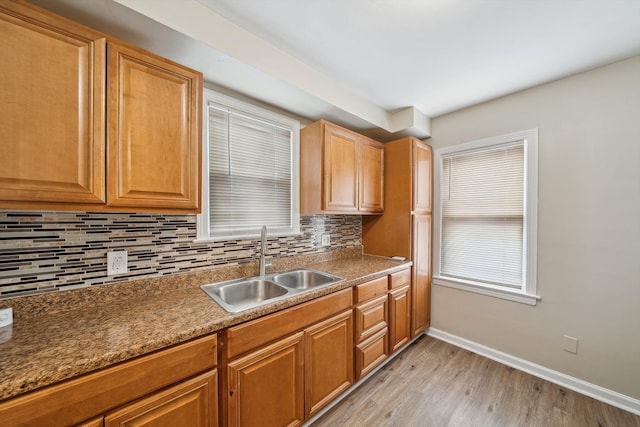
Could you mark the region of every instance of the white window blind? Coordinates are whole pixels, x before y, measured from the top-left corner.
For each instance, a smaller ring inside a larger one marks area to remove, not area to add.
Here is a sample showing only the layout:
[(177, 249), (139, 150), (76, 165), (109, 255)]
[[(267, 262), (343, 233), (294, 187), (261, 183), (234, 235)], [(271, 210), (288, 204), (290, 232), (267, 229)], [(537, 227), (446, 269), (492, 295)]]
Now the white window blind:
[(515, 143), (468, 152), (460, 152), (442, 156), (440, 185), (441, 227), (440, 252), (440, 276), (485, 283), (522, 290), (526, 279), (524, 270), (525, 182), (525, 151), (524, 142)]
[(258, 234), (262, 225), (266, 225), (270, 235), (296, 232), (298, 219), (294, 193), (294, 128), (216, 103), (209, 101), (208, 108), (209, 179), (209, 236), (214, 237), (247, 236)]

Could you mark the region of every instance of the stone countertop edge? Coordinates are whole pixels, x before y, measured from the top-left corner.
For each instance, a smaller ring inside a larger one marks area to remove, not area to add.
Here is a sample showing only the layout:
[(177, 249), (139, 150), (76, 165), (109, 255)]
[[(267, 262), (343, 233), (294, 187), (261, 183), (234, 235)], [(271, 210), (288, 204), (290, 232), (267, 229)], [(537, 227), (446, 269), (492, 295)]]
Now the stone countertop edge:
[(281, 271), (297, 268), (310, 268), (343, 277), (343, 281), (331, 285), (292, 296), (286, 299), (237, 313), (227, 313), (200, 289), (200, 285), (256, 275), (257, 264), (253, 263), (171, 275), (156, 278), (131, 280), (126, 282), (0, 301), (0, 307), (14, 307), (14, 324), (0, 338), (10, 336), (6, 342), (0, 342), (0, 401), (69, 379), (200, 337), (380, 277), (408, 268), (413, 264), (409, 261), (396, 261), (386, 257), (362, 254), (361, 247), (331, 251), (327, 253), (273, 259), (274, 271)]

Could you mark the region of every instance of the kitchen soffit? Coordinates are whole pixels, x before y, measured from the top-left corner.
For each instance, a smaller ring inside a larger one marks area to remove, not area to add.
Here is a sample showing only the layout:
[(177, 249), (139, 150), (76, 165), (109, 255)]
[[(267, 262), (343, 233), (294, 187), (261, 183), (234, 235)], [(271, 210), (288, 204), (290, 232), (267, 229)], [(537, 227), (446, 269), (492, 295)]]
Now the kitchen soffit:
[[(429, 118), (635, 55), (640, 53), (640, 0), (369, 0), (180, 0), (114, 0), (137, 13), (109, 23), (118, 30), (138, 34), (141, 46), (156, 45), (161, 54), (203, 70), (206, 79), (310, 119), (327, 118), (356, 129), (377, 128), (384, 130), (381, 140), (405, 134), (426, 137), (431, 133)], [(114, 9), (112, 0), (85, 1), (81, 0), (35, 0), (34, 3), (49, 3), (54, 10), (60, 2), (87, 14), (100, 3)], [(157, 32), (166, 33), (166, 26), (182, 34), (187, 47), (170, 53), (172, 44), (153, 41)], [(101, 15), (97, 20), (110, 20), (109, 15)]]

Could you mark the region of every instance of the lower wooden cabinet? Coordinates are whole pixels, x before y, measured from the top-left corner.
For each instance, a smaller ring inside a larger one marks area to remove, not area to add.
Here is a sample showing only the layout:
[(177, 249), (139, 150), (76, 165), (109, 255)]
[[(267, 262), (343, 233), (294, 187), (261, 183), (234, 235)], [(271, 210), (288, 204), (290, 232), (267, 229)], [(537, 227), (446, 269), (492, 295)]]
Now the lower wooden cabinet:
[(303, 333), (301, 332), (260, 349), (229, 363), (227, 368), (228, 384), (228, 426), (253, 426), (276, 427), (301, 425), (304, 420), (303, 367)]
[(227, 329), (225, 335), (223, 358), (228, 359), (225, 389), (222, 400), (225, 410), (222, 423), (229, 426), (298, 426), (311, 417), (354, 383), (353, 318), (351, 288)]
[[(214, 334), (115, 365), (102, 370), (0, 402), (0, 426), (5, 427), (28, 426), (68, 426), (97, 427), (102, 425), (103, 417), (115, 416), (114, 410), (125, 417), (109, 425), (163, 426), (178, 425), (217, 426), (217, 383), (216, 376), (217, 354), (217, 335)], [(171, 420), (206, 419), (208, 423), (172, 423)]]
[(369, 281), (354, 287), (354, 292), (356, 303), (354, 307), (355, 360), (356, 378), (360, 379), (378, 366), (390, 355), (397, 351), (407, 344), (412, 336), (411, 269), (405, 269), (387, 276)]
[(409, 342), (411, 335), (411, 329), (410, 322), (411, 318), (410, 291), (410, 285), (405, 287), (389, 291), (389, 324), (390, 328), (389, 345), (389, 350), (392, 354)]
[(197, 377), (151, 395), (143, 399), (125, 406), (107, 415), (104, 419), (104, 427), (147, 427), (180, 426), (214, 427), (218, 425), (217, 401), (218, 397), (217, 388), (217, 372), (214, 370)]
[[(412, 332), (411, 269), (405, 269), (230, 328), (207, 336), (44, 389), (0, 403), (1, 426), (74, 425), (78, 427), (113, 427), (218, 426), (299, 426), (311, 418), (360, 379), (374, 370), (391, 354), (407, 344)], [(76, 406), (68, 402), (82, 402)]]
[(351, 309), (324, 321), (305, 330), (305, 414), (308, 419), (347, 389), (354, 383), (353, 354), (353, 315)]
[(388, 352), (388, 292), (389, 278), (385, 276), (361, 284), (354, 287), (355, 299), (357, 303), (354, 308), (355, 318), (355, 326), (354, 330), (355, 340), (355, 362), (356, 378), (359, 379), (371, 371), (386, 359)]
[(408, 343), (411, 337), (411, 316), (412, 312), (411, 299), (411, 269), (407, 269), (389, 275), (389, 328), (390, 332), (389, 341), (389, 352), (393, 353), (401, 348)]

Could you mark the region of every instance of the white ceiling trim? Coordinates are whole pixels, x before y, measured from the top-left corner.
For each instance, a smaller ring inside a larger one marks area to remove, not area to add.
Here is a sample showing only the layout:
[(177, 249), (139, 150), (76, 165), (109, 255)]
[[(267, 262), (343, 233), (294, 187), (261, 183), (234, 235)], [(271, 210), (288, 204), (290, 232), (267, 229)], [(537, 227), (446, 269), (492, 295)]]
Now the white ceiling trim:
[(114, 0), (117, 2), (156, 21), (205, 44), (267, 74), (272, 76), (371, 124), (392, 133), (403, 131), (420, 138), (431, 137), (430, 118), (414, 107), (410, 107), (396, 111), (387, 111), (374, 103), (359, 96), (301, 61), (221, 16), (195, 0), (158, 0), (151, 2), (147, 0)]

